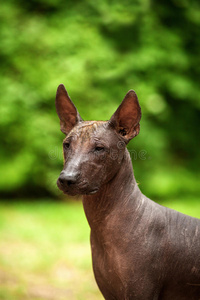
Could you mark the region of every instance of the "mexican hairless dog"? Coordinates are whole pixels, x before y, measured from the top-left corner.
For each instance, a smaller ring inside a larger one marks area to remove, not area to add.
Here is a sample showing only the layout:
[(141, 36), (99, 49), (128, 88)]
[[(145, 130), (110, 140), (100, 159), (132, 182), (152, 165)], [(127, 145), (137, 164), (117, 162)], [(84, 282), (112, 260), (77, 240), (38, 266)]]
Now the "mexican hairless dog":
[(105, 299), (110, 300), (114, 299), (121, 300), (155, 300), (159, 299), (166, 300), (200, 300), (200, 220), (185, 215), (155, 203), (142, 194), (134, 177), (130, 156), (126, 148), (126, 144), (139, 133), (141, 115), (141, 111), (137, 97), (134, 91), (129, 91), (120, 105), (109, 121), (83, 121), (67, 93), (63, 85), (59, 85), (56, 96), (56, 109), (60, 120), (61, 130), (66, 136), (63, 143), (64, 161), (64, 167), (57, 182), (59, 188), (65, 193), (71, 195), (83, 195), (83, 202), (85, 213), (91, 228), (91, 245), (94, 275), (99, 288)]

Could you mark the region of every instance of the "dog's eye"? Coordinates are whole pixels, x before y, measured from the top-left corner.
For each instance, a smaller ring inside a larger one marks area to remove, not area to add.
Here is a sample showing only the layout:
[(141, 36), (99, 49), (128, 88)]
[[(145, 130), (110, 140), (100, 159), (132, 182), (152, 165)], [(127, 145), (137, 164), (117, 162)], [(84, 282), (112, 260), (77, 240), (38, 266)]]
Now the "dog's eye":
[(63, 145), (64, 149), (69, 149), (70, 145), (70, 143), (69, 142), (65, 142)]
[(100, 151), (104, 151), (105, 149), (105, 148), (100, 146), (96, 146), (95, 149), (95, 151), (100, 152)]

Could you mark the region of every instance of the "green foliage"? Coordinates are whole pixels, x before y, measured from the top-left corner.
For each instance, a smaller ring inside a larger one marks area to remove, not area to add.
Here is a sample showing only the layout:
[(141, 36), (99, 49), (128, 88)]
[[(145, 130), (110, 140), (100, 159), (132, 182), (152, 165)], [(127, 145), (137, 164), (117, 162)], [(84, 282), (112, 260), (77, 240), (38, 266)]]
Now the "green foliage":
[[(0, 89), (1, 93), (0, 118), (1, 141), (0, 152), (0, 163), (3, 174), (0, 179), (0, 191), (6, 194), (57, 194), (56, 179), (62, 167), (62, 151), (61, 147), (62, 135), (59, 131), (59, 123), (54, 106), (55, 91), (59, 83), (65, 84), (82, 117), (86, 119), (109, 119), (129, 89), (135, 89), (139, 97), (143, 113), (140, 136), (129, 144), (130, 151), (136, 150), (137, 158), (133, 161), (136, 175), (143, 191), (154, 197), (177, 195), (181, 193), (198, 193), (200, 188), (198, 168), (200, 163), (199, 150), (199, 124), (200, 110), (199, 91), (200, 41), (199, 37), (200, 17), (199, 2), (183, 0), (172, 0), (163, 2), (146, 0), (130, 1), (86, 0), (82, 1), (42, 0), (11, 0), (0, 3), (0, 14), (1, 23), (0, 42)], [(139, 151), (146, 150), (146, 156), (140, 159)]]

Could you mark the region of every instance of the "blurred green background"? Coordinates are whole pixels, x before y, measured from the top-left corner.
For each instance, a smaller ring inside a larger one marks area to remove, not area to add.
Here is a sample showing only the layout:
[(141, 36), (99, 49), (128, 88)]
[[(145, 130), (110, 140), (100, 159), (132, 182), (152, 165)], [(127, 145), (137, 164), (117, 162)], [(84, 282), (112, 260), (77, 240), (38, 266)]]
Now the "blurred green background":
[(200, 189), (199, 155), (200, 101), (199, 93), (200, 65), (200, 5), (198, 1), (176, 0), (163, 1), (143, 0), (132, 1), (84, 0), (70, 1), (56, 0), (9, 0), (0, 3), (0, 129), (1, 133), (0, 146), (0, 194), (2, 200), (0, 210), (0, 281), (0, 299), (102, 299), (98, 292), (92, 276), (89, 243), (89, 230), (80, 202), (63, 201), (63, 197), (56, 187), (56, 180), (62, 168), (62, 140), (64, 136), (60, 131), (54, 103), (57, 86), (63, 82), (84, 120), (103, 120), (109, 119), (120, 103), (129, 89), (134, 89), (138, 96), (142, 109), (141, 131), (138, 137), (129, 143), (128, 147), (131, 154), (136, 177), (141, 189), (146, 195), (163, 204), (200, 218), (200, 204), (198, 200)]

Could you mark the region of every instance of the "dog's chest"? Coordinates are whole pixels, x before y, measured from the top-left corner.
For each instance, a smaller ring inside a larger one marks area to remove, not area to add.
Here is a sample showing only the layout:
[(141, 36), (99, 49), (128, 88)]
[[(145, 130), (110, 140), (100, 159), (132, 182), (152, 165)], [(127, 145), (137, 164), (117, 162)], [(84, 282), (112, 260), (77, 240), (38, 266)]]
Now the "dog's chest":
[(118, 299), (116, 295), (124, 297), (128, 288), (130, 281), (130, 272), (132, 268), (129, 263), (128, 259), (128, 255), (126, 256), (121, 254), (119, 249), (111, 243), (108, 242), (100, 245), (96, 243), (91, 239), (92, 256), (93, 264), (93, 268), (96, 280), (99, 287), (103, 294), (109, 293), (109, 299)]

